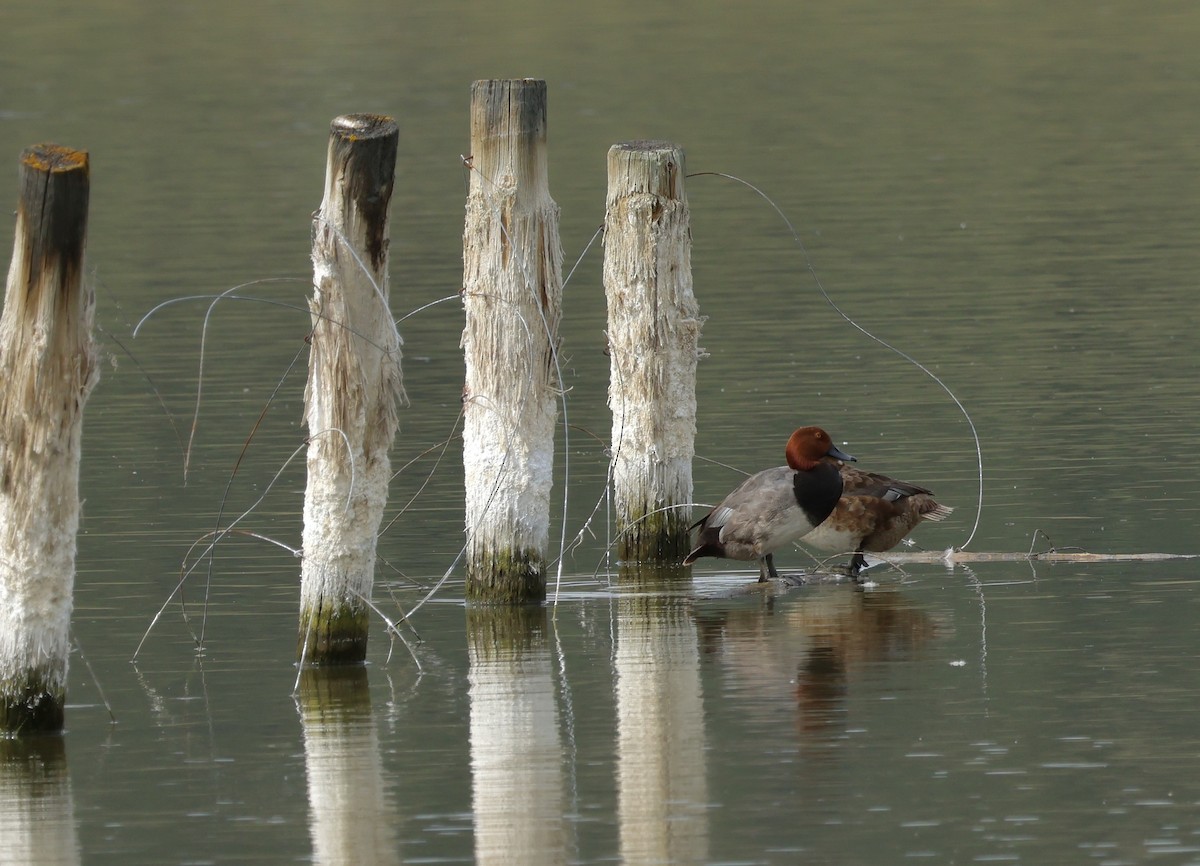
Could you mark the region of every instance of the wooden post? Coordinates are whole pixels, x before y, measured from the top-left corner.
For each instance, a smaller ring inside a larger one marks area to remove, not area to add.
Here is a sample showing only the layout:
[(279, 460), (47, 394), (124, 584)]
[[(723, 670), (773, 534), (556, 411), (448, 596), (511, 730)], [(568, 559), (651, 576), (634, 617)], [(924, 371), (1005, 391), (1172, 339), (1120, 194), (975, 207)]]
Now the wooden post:
[(558, 210), (549, 193), (546, 153), (546, 84), (536, 80), (487, 80), (473, 83), (471, 107), (472, 166), (464, 232), (464, 291), (465, 325), (462, 341), (466, 361), (464, 455), (468, 549), (466, 593), (468, 600), (491, 603), (523, 603), (544, 600), (557, 393), (556, 358), (562, 289)]
[(619, 558), (624, 561), (678, 562), (688, 551), (695, 428), (695, 381), (701, 323), (691, 281), (689, 212), (684, 189), (684, 155), (681, 148), (666, 142), (636, 142), (617, 144), (608, 151), (608, 188), (605, 225), (603, 279), (608, 303), (609, 403), (613, 416), (612, 447)]
[(80, 502), (78, 486), (83, 405), (99, 377), (93, 334), (94, 294), (82, 281), (89, 194), (88, 153), (48, 144), (28, 148), (21, 157), (15, 240), (0, 328), (0, 734), (54, 732), (62, 730)]
[(304, 664), (352, 664), (364, 661), (368, 634), (368, 601), (372, 590), (377, 534), (386, 500), (390, 471), (389, 452), (397, 426), (397, 406), (403, 399), (400, 340), (389, 309), (388, 264), (388, 214), (393, 185), (399, 131), (393, 119), (372, 114), (337, 117), (331, 124), (324, 198), (313, 225), (314, 294), (310, 302), (313, 325), (305, 413), (310, 438), (307, 459), (308, 478), (304, 508), (303, 553), (298, 655)]

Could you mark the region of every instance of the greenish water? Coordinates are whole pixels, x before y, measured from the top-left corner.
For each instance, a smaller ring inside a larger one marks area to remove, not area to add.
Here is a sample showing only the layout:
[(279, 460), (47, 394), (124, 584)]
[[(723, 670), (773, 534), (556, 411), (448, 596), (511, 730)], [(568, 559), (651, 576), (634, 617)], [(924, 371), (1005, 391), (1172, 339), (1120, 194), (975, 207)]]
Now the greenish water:
[[(551, 178), (568, 262), (581, 255), (603, 218), (606, 148), (620, 140), (663, 137), (685, 146), (689, 170), (732, 173), (764, 189), (797, 226), (808, 260), (771, 207), (743, 186), (711, 175), (689, 179), (695, 288), (703, 315), (695, 499), (714, 503), (740, 476), (710, 460), (749, 470), (778, 463), (786, 436), (799, 423), (821, 423), (866, 466), (933, 488), (955, 515), (915, 535), (931, 551), (965, 543), (975, 522), (977, 455), (964, 417), (936, 383), (846, 323), (821, 297), (808, 266), (847, 315), (935, 371), (969, 409), (983, 443), (984, 506), (970, 550), (1021, 552), (1047, 543), (1105, 553), (1196, 552), (1198, 311), (1200, 11), (1185, 3), (832, 4), (444, 4), (401, 8), (387, 2), (151, 4), (112, 1), (6, 7), (0, 32), (0, 164), (39, 140), (89, 149), (93, 163), (89, 250), (108, 361), (87, 414), (75, 635), (64, 748), (5, 753), (0, 777), (0, 860), (39, 863), (824, 863), (973, 862), (1200, 863), (1200, 688), (1195, 631), (1200, 576), (1193, 562), (923, 565), (873, 572), (876, 587), (807, 586), (773, 599), (738, 592), (754, 572), (709, 561), (682, 590), (620, 590), (605, 556), (610, 531), (603, 507), (608, 419), (599, 243), (567, 283), (562, 334), (568, 395), (567, 501), (550, 534), (571, 541), (556, 607), (520, 615), (464, 610), (461, 570), (414, 618), (423, 641), (391, 645), (377, 621), (365, 675), (296, 681), (299, 562), (282, 548), (237, 538), (186, 584), (187, 615), (171, 604), (130, 663), (195, 539), (267, 495), (244, 526), (298, 548), (304, 463), (275, 474), (300, 444), (310, 217), (321, 196), (328, 121), (342, 112), (373, 111), (394, 115), (402, 131), (392, 218), (392, 302), (397, 315), (449, 298), (404, 320), (406, 409), (393, 458), (395, 478), (374, 601), (392, 617), (412, 607), (451, 565), (463, 542), (460, 457), (452, 441), (462, 390), (461, 240), (471, 80), (532, 75), (549, 81)], [(132, 339), (132, 325), (158, 303), (267, 279), (243, 291), (273, 302), (218, 305), (207, 330), (202, 408), (186, 485), (182, 451), (192, 423), (206, 300), (164, 308)], [(281, 378), (280, 393), (230, 482), (241, 448)], [(810, 563), (800, 550), (776, 556), (786, 570)], [(194, 651), (205, 595), (204, 653)], [(0, 250), (11, 250), (11, 221), (2, 222)]]

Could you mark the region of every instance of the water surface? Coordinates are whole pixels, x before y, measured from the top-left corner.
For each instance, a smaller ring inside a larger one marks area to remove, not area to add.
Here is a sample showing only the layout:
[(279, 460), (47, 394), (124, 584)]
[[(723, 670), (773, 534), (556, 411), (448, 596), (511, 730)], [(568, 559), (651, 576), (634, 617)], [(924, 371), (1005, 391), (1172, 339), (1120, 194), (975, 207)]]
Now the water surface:
[[(796, 225), (803, 251), (771, 206), (743, 186), (714, 176), (690, 179), (694, 278), (704, 325), (694, 498), (715, 502), (740, 475), (778, 462), (785, 437), (799, 423), (821, 423), (867, 466), (934, 488), (955, 517), (915, 536), (932, 551), (965, 543), (976, 523), (977, 452), (963, 415), (938, 384), (845, 322), (823, 299), (809, 270), (855, 322), (929, 366), (969, 409), (983, 445), (984, 499), (971, 550), (1019, 552), (1051, 544), (1100, 552), (1196, 552), (1197, 238), (1200, 14), (1187, 4), (1127, 2), (898, 7), (869, 0), (826, 7), (701, 2), (682, 11), (623, 2), (584, 8), (454, 2), (411, 9), (380, 2), (160, 5), (113, 1), (89, 7), (56, 3), (7, 8), (0, 43), (0, 160), (47, 139), (92, 152), (90, 243), (107, 364), (85, 418), (84, 497), (67, 733), (59, 745), (9, 747), (0, 766), (0, 837), (16, 863), (594, 863), (1200, 862), (1196, 566), (1190, 561), (885, 567), (865, 592), (843, 584), (742, 593), (753, 572), (713, 562), (673, 588), (622, 588), (603, 504), (608, 427), (599, 244), (593, 245), (567, 286), (562, 334), (570, 427), (561, 437), (554, 537), (570, 540), (558, 605), (533, 612), (465, 611), (459, 571), (415, 617), (411, 651), (376, 624), (366, 671), (298, 679), (293, 660), (300, 567), (287, 549), (234, 539), (186, 587), (187, 612), (169, 605), (131, 665), (136, 646), (176, 584), (191, 543), (264, 497), (245, 527), (299, 546), (303, 461), (278, 472), (300, 444), (310, 216), (321, 198), (328, 121), (341, 112), (393, 114), (402, 131), (392, 221), (392, 298), (397, 315), (449, 298), (402, 322), (409, 407), (402, 418), (390, 511), (375, 600), (392, 617), (412, 607), (449, 568), (462, 544), (461, 469), (453, 435), (462, 387), (460, 282), (469, 85), (474, 78), (534, 75), (549, 81), (551, 178), (568, 262), (582, 254), (603, 219), (606, 148), (620, 140), (663, 137), (685, 146), (689, 170), (733, 173), (765, 190)], [(132, 324), (158, 303), (267, 279), (244, 290), (273, 303), (219, 305), (208, 326), (202, 407), (185, 484), (183, 454), (196, 398), (204, 301), (161, 310), (132, 339)], [(243, 444), (279, 382), (279, 394), (231, 481)], [(787, 570), (811, 564), (800, 550), (778, 555)]]

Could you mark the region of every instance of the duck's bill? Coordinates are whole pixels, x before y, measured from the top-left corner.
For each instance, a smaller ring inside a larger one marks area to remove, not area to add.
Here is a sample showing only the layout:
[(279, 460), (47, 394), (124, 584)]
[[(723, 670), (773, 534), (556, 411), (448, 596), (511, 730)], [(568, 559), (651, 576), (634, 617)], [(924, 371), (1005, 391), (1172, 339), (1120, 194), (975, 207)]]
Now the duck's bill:
[(856, 458), (842, 451), (834, 445), (829, 448), (828, 456), (847, 462), (857, 462)]

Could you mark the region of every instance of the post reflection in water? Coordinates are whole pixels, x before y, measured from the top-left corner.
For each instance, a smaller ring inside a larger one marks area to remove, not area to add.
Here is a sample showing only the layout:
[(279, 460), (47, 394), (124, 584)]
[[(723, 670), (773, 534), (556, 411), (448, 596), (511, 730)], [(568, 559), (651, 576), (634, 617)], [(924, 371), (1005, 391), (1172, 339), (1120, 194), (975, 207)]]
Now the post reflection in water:
[(556, 700), (556, 690), (547, 636), (546, 608), (471, 607), (467, 612), (468, 648), (469, 653), (470, 739), (476, 862), (480, 864), (555, 864), (567, 861), (564, 803), (563, 753)]
[[(767, 596), (757, 605), (708, 607), (700, 612), (697, 621), (705, 651), (719, 654), (738, 690), (748, 694), (744, 707), (748, 713), (784, 705), (795, 705), (795, 730), (808, 745), (836, 744), (847, 727), (846, 704), (855, 672), (872, 663), (907, 657), (946, 628), (923, 610), (913, 606), (902, 593), (891, 591), (864, 591), (854, 585), (808, 586), (783, 600)], [(787, 691), (794, 700), (783, 700)]]
[(58, 736), (0, 739), (0, 861), (10, 866), (25, 864), (44, 866), (74, 865), (81, 862), (63, 739)]
[(629, 596), (618, 598), (615, 659), (618, 731), (618, 814), (621, 856), (624, 863), (701, 863), (708, 858), (707, 786), (704, 717), (700, 677), (698, 640), (688, 597), (668, 591), (679, 582), (656, 584), (623, 572), (621, 582)]
[(370, 863), (397, 864), (401, 862), (395, 830), (397, 818), (386, 797), (381, 770), (378, 737), (371, 708), (366, 669), (360, 666), (306, 668), (300, 679), (299, 707), (303, 729), (310, 810), (310, 828), (315, 862), (324, 866)]

